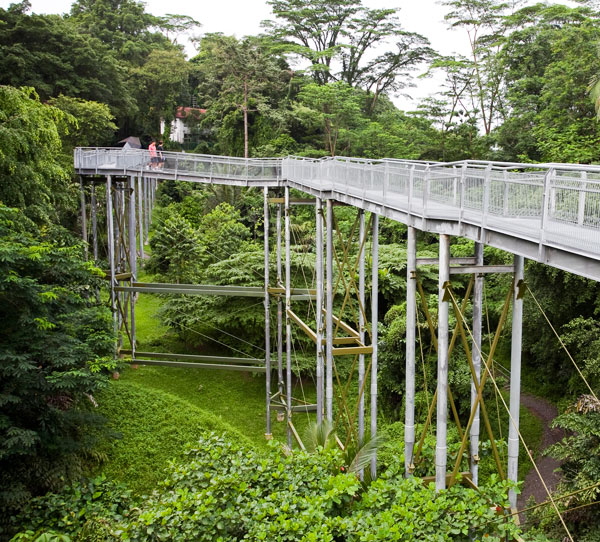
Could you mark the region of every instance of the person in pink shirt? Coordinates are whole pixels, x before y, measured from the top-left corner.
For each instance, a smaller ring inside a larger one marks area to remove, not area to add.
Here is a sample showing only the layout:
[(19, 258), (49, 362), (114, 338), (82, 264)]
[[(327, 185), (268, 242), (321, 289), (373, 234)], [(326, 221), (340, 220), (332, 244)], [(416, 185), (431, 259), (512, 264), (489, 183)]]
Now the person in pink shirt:
[(159, 159), (157, 155), (156, 143), (153, 139), (148, 148), (150, 156), (150, 163), (152, 168), (154, 169), (158, 167), (158, 163)]

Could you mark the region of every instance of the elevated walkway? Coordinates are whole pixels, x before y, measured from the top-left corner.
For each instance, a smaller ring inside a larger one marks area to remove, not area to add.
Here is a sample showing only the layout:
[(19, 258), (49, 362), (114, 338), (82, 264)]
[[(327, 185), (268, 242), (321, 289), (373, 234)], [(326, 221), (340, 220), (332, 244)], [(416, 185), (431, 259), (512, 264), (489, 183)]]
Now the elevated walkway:
[(394, 160), (367, 160), (339, 157), (318, 160), (294, 157), (278, 159), (255, 159), (165, 152), (163, 168), (151, 169), (149, 151), (108, 148), (77, 148), (74, 155), (75, 171), (82, 175), (138, 176), (145, 178), (168, 179), (191, 182), (264, 187), (288, 186), (312, 195), (336, 200), (392, 219), (428, 232), (464, 237), (595, 280), (600, 280), (600, 167), (570, 164), (533, 164), (472, 161), (441, 163)]

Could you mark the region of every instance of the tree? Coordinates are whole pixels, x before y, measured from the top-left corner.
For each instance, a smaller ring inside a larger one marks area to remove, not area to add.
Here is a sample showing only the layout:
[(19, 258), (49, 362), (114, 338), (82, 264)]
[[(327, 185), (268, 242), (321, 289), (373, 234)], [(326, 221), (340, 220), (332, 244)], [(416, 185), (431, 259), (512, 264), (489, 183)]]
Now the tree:
[(498, 130), (498, 140), (504, 152), (502, 158), (554, 162), (589, 162), (597, 160), (600, 133), (588, 95), (588, 86), (596, 72), (597, 48), (600, 41), (599, 13), (587, 7), (570, 8), (565, 6), (537, 4), (518, 11), (506, 22), (511, 31), (502, 52), (506, 69), (508, 115), (505, 124)]
[(274, 15), (283, 22), (265, 21), (263, 24), (275, 38), (281, 40), (288, 45), (288, 51), (298, 55), (311, 63), (310, 69), (315, 80), (320, 84), (325, 84), (334, 79), (332, 71), (332, 62), (340, 54), (343, 32), (348, 20), (360, 11), (360, 2), (356, 0), (335, 0), (324, 2), (317, 0), (270, 0), (266, 2), (272, 7)]
[(97, 38), (114, 52), (117, 58), (124, 61), (133, 66), (141, 66), (152, 48), (169, 48), (171, 45), (168, 38), (152, 29), (161, 25), (161, 20), (145, 11), (144, 3), (133, 0), (76, 0), (73, 4), (71, 10), (71, 17), (82, 32)]
[(149, 54), (142, 66), (133, 70), (132, 74), (136, 84), (139, 108), (143, 119), (142, 125), (147, 133), (154, 134), (158, 133), (161, 118), (169, 122), (173, 119), (180, 97), (188, 83), (189, 67), (182, 52), (176, 49), (162, 50), (154, 49)]
[(520, 1), (505, 2), (501, 0), (447, 0), (441, 3), (452, 10), (444, 16), (452, 28), (462, 27), (466, 29), (470, 47), (471, 56), (469, 64), (465, 66), (467, 76), (470, 80), (469, 90), (471, 103), (471, 110), (478, 113), (485, 135), (490, 134), (494, 125), (499, 122), (498, 116), (504, 114), (503, 97), (503, 77), (504, 69), (498, 53), (501, 49), (502, 39), (506, 31), (506, 13)]
[(20, 211), (0, 205), (0, 341), (0, 507), (0, 523), (6, 521), (6, 515), (35, 495), (58, 489), (75, 475), (80, 474), (85, 456), (90, 452), (93, 442), (91, 428), (98, 425), (100, 419), (85, 407), (107, 377), (101, 375), (101, 368), (111, 364), (114, 343), (111, 330), (112, 322), (109, 310), (93, 303), (93, 291), (103, 283), (102, 272), (83, 260), (82, 246), (74, 243), (66, 231), (56, 227), (46, 228), (44, 234)]
[(298, 97), (300, 103), (308, 108), (304, 113), (305, 122), (312, 123), (316, 122), (320, 124), (323, 130), (325, 151), (332, 156), (336, 156), (339, 150), (348, 155), (355, 133), (354, 129), (359, 127), (365, 120), (361, 112), (362, 98), (358, 91), (342, 82), (321, 85), (311, 83), (303, 87)]
[[(371, 110), (381, 94), (408, 86), (408, 73), (422, 62), (431, 58), (433, 52), (427, 39), (420, 35), (402, 30), (396, 9), (370, 9), (363, 6), (360, 0), (336, 0), (323, 3), (316, 0), (270, 0), (274, 15), (280, 21), (267, 21), (263, 23), (273, 36), (284, 43), (288, 51), (310, 62), (310, 70), (315, 81), (321, 85), (341, 80), (351, 86), (364, 89), (372, 95)], [(391, 48), (375, 57), (375, 50), (385, 47)]]
[(46, 100), (61, 94), (109, 104), (118, 115), (135, 112), (135, 104), (126, 83), (124, 71), (109, 48), (93, 35), (82, 34), (72, 20), (55, 15), (28, 15), (29, 3), (12, 4), (8, 10), (0, 9), (0, 24), (2, 28), (0, 35), (0, 84), (10, 85), (15, 87), (28, 86), (34, 87), (41, 99)]
[(282, 94), (290, 79), (291, 73), (282, 59), (271, 53), (264, 41), (256, 38), (246, 38), (240, 41), (235, 38), (218, 34), (208, 34), (201, 42), (199, 55), (191, 61), (196, 64), (199, 80), (199, 96), (209, 110), (209, 120), (214, 121), (219, 115), (223, 121), (228, 115), (241, 113), (243, 125), (243, 139), (244, 157), (249, 157), (249, 115), (255, 112), (274, 121), (277, 115), (276, 97)]
[(60, 212), (70, 205), (69, 180), (69, 170), (61, 162), (61, 154), (62, 148), (58, 125), (65, 121), (66, 115), (57, 108), (42, 104), (34, 90), (30, 88), (17, 89), (9, 86), (0, 86), (0, 202), (23, 210), (28, 217), (39, 224), (47, 224), (58, 219)]
[(177, 283), (186, 282), (193, 282), (198, 273), (202, 248), (199, 242), (198, 234), (186, 220), (178, 214), (174, 214), (159, 225), (150, 241), (152, 251), (150, 259), (147, 264), (147, 269), (151, 272), (160, 272), (168, 279)]
[(117, 128), (113, 121), (114, 117), (106, 104), (61, 95), (48, 101), (49, 105), (55, 107), (75, 120), (76, 126), (71, 122), (69, 126), (63, 129), (61, 135), (63, 146), (71, 157), (72, 149), (78, 146), (84, 147), (97, 146), (106, 146), (111, 143)]

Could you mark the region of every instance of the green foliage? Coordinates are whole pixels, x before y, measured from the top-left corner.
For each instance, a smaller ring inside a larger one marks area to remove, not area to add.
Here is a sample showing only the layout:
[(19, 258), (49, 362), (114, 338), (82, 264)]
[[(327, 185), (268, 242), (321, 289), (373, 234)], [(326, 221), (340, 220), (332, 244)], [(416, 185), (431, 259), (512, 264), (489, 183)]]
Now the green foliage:
[[(0, 502), (5, 512), (19, 506), (33, 495), (58, 488), (80, 470), (85, 455), (90, 454), (93, 437), (88, 428), (100, 424), (100, 417), (85, 408), (107, 377), (100, 370), (113, 352), (112, 320), (107, 309), (92, 302), (94, 289), (102, 284), (101, 271), (83, 261), (81, 248), (56, 228), (46, 236), (38, 230), (16, 210), (0, 206), (0, 320), (3, 324), (0, 330), (1, 354), (0, 377)], [(50, 239), (64, 236), (62, 244)], [(2, 513), (0, 523), (6, 519)]]
[(171, 282), (182, 283), (192, 283), (198, 272), (202, 250), (199, 240), (199, 235), (192, 227), (189, 222), (177, 214), (173, 215), (155, 229), (154, 234), (150, 240), (151, 254), (145, 268), (152, 273), (160, 273)]
[(74, 204), (69, 198), (69, 170), (63, 167), (60, 161), (60, 155), (62, 147), (58, 126), (66, 118), (59, 109), (42, 104), (34, 90), (30, 88), (17, 89), (7, 86), (0, 86), (0, 201), (6, 205), (22, 209), (28, 217), (40, 224), (46, 224), (52, 220), (57, 220), (57, 210)]
[(10, 542), (62, 542), (79, 541), (102, 542), (108, 540), (115, 540), (114, 524), (126, 518), (133, 503), (130, 490), (109, 480), (104, 475), (71, 485), (58, 494), (51, 494), (33, 499), (26, 506), (13, 520), (13, 524), (23, 530), (12, 538)]
[[(555, 419), (552, 425), (567, 431), (567, 436), (549, 448), (546, 453), (561, 461), (559, 469), (562, 477), (557, 489), (559, 495), (576, 494), (559, 502), (559, 507), (574, 539), (593, 542), (597, 537), (597, 504), (600, 499), (600, 488), (598, 484), (600, 477), (600, 402), (591, 395), (583, 395), (562, 414)], [(550, 535), (561, 536), (564, 531), (553, 510), (549, 507), (529, 513), (530, 519), (541, 525)]]
[(109, 479), (124, 483), (132, 490), (139, 494), (151, 492), (163, 478), (169, 461), (183, 459), (182, 451), (185, 445), (196, 441), (201, 433), (206, 430), (224, 432), (237, 442), (250, 446), (250, 442), (235, 429), (209, 411), (205, 411), (181, 397), (162, 390), (151, 388), (125, 376), (119, 380), (111, 382), (110, 386), (98, 396), (99, 412), (109, 420), (108, 427), (117, 438), (103, 443), (100, 449), (106, 454), (107, 460), (101, 469)]
[(33, 87), (43, 100), (62, 94), (108, 104), (120, 115), (135, 108), (122, 68), (114, 57), (111, 47), (101, 41), (96, 33), (85, 34), (80, 32), (73, 20), (55, 15), (28, 15), (29, 2), (14, 4), (6, 10), (0, 8), (0, 21), (2, 28), (0, 35), (0, 84)]
[(213, 434), (204, 434), (195, 446), (187, 448), (184, 462), (172, 466), (169, 476), (156, 493), (142, 503), (125, 511), (118, 491), (108, 491), (106, 496), (92, 496), (93, 513), (85, 512), (80, 525), (60, 523), (55, 510), (64, 502), (69, 502), (71, 511), (81, 510), (82, 501), (90, 502), (89, 494), (73, 502), (72, 496), (50, 496), (34, 504), (41, 516), (34, 519), (35, 525), (59, 527), (73, 537), (87, 518), (102, 521), (94, 512), (99, 509), (117, 539), (132, 541), (174, 540), (223, 541), (249, 540), (314, 541), (395, 540), (399, 541), (436, 540), (468, 541), (471, 537), (498, 542), (519, 533), (517, 526), (497, 513), (508, 506), (506, 495), (508, 485), (494, 481), (477, 492), (459, 485), (438, 493), (432, 484), (426, 486), (417, 478), (406, 479), (390, 470), (360, 494), (361, 484), (355, 475), (340, 471), (341, 458), (338, 451), (322, 449), (317, 453), (298, 452), (284, 457), (275, 443), (266, 453), (258, 454)]
[(61, 135), (63, 146), (69, 153), (69, 161), (71, 158), (71, 151), (76, 147), (106, 146), (111, 142), (117, 127), (113, 122), (114, 118), (109, 107), (105, 104), (62, 95), (51, 99), (47, 102), (76, 120), (75, 126), (67, 126)]

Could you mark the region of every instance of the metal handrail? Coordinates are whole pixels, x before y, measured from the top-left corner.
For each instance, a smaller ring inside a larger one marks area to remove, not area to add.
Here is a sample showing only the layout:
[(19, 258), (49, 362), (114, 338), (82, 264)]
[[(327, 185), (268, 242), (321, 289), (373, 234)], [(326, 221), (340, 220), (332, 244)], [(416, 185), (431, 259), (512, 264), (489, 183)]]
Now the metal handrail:
[(289, 181), (312, 192), (331, 192), (339, 197), (349, 197), (427, 219), (468, 222), (518, 237), (561, 246), (600, 259), (600, 166), (572, 164), (534, 164), (472, 160), (443, 163), (394, 159), (369, 159), (349, 157), (326, 157), (318, 159), (290, 156), (283, 158), (246, 158), (162, 151), (163, 162), (153, 164), (148, 150), (109, 148), (76, 148), (74, 157), (75, 169), (84, 173), (109, 171), (211, 182), (233, 182), (250, 186), (282, 184)]

